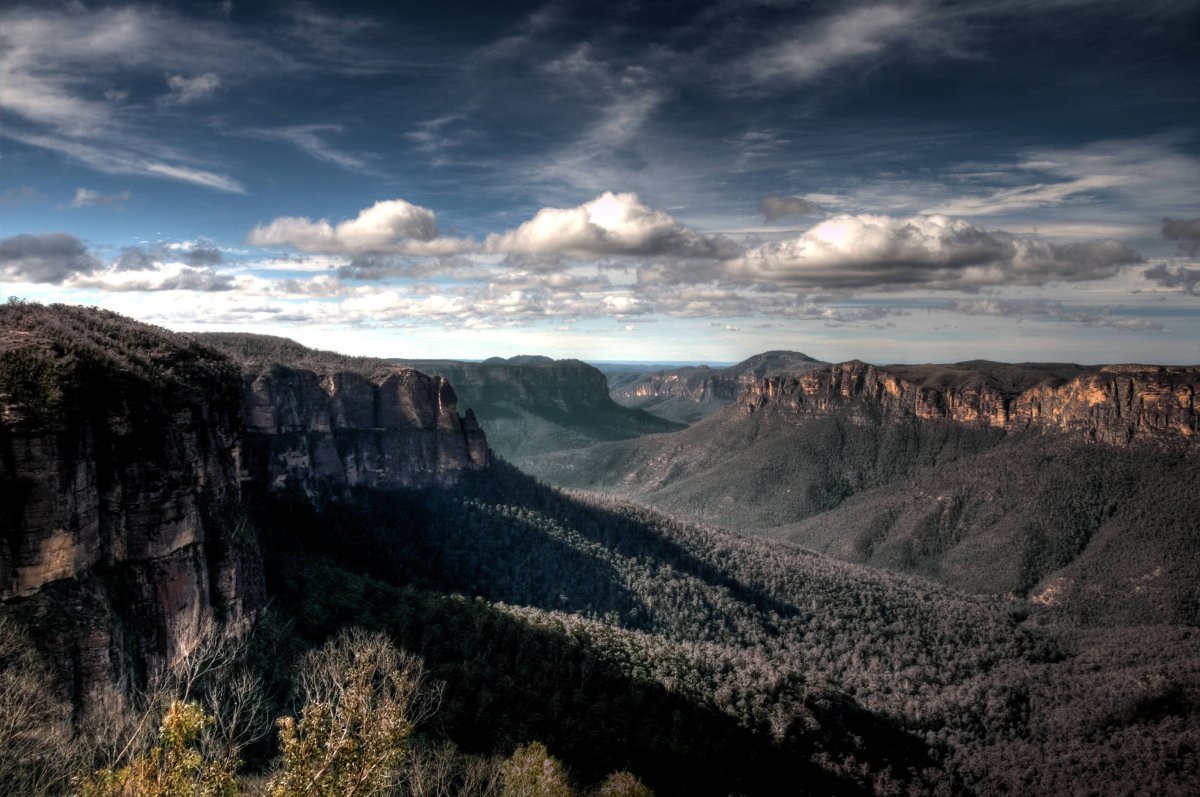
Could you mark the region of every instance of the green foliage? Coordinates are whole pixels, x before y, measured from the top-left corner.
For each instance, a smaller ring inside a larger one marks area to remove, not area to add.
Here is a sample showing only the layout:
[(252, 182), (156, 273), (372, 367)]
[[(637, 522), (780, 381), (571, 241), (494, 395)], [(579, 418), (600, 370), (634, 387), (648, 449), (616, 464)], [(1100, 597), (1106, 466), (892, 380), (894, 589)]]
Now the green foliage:
[(102, 769), (83, 779), (79, 786), (80, 797), (233, 797), (237, 796), (236, 759), (204, 756), (201, 737), (214, 721), (197, 704), (174, 701), (167, 708), (160, 727), (158, 744), (123, 767)]
[(298, 719), (286, 716), (278, 721), (282, 750), (281, 770), (272, 780), (268, 790), (271, 797), (364, 797), (381, 793), (395, 783), (412, 730), (421, 678), (419, 663), (402, 657), (384, 636), (347, 632), (305, 656), (300, 665), (299, 687), (306, 698)]

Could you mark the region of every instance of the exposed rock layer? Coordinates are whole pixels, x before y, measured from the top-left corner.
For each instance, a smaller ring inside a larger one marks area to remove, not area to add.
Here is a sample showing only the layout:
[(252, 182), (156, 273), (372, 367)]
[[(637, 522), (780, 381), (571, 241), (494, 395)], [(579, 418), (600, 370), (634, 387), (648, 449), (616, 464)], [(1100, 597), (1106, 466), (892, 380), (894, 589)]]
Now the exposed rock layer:
[(176, 659), (210, 621), (245, 628), (265, 603), (261, 561), (254, 536), (240, 519), (240, 484), (250, 478), (275, 489), (298, 486), (312, 494), (354, 486), (422, 486), (452, 482), (462, 471), (488, 463), (487, 442), (471, 415), (460, 419), (449, 382), (411, 370), (313, 352), (286, 341), (243, 336), (269, 345), (285, 361), (265, 364), (205, 345), (198, 338), (170, 333), (104, 311), (19, 304), (0, 307), (0, 602), (34, 623), (66, 680), (83, 696), (105, 684), (138, 682), (145, 670)]
[(1124, 445), (1134, 440), (1173, 443), (1194, 437), (1200, 428), (1197, 400), (1200, 368), (1124, 365), (1087, 368), (1076, 366), (1009, 366), (993, 363), (969, 363), (956, 366), (872, 366), (857, 360), (809, 373), (771, 377), (752, 384), (738, 397), (738, 408), (745, 413), (767, 409), (806, 414), (846, 413), (851, 417), (885, 419), (907, 417), (1011, 430), (1036, 429), (1076, 432), (1093, 441)]
[[(241, 375), (224, 357), (185, 338), (102, 312), (76, 308), (15, 305), (0, 310), (0, 600), (28, 599), (24, 610), (47, 620), (41, 632), (55, 638), (48, 646), (81, 690), (127, 678), (130, 665), (151, 666), (175, 658), (211, 619), (243, 627), (263, 604), (261, 569), (252, 541), (238, 540), (236, 518), (239, 497), (236, 460)], [(80, 611), (61, 611), (74, 603)]]

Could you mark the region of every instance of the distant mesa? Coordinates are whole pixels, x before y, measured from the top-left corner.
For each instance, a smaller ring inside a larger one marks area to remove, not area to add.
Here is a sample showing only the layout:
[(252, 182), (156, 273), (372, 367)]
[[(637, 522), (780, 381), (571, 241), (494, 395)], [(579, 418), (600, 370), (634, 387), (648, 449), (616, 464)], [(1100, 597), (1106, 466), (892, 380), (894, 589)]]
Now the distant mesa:
[(607, 377), (593, 366), (575, 359), (556, 360), (539, 355), (521, 355), (509, 358), (493, 357), (478, 363), (465, 361), (392, 359), (391, 363), (407, 366), (444, 377), (454, 385), (460, 406), (471, 410), (486, 433), (490, 446), (500, 456), (518, 464), (530, 456), (591, 445), (597, 442), (628, 439), (647, 434), (677, 431), (685, 425), (637, 409), (621, 406), (610, 397)]

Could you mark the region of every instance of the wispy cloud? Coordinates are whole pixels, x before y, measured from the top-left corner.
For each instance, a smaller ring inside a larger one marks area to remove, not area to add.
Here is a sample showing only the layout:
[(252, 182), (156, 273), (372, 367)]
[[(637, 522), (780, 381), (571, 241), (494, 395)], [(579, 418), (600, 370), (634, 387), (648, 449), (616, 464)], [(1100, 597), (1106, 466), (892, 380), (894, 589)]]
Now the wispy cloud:
[(68, 206), (76, 209), (94, 206), (119, 209), (124, 207), (131, 197), (131, 193), (127, 190), (118, 193), (108, 194), (102, 194), (95, 190), (79, 187)]
[(282, 141), (292, 145), (314, 159), (333, 164), (351, 172), (366, 173), (370, 171), (368, 160), (369, 156), (343, 151), (332, 146), (325, 139), (325, 134), (341, 134), (346, 129), (340, 125), (323, 123), (273, 128), (253, 128), (242, 131), (245, 135), (266, 140)]
[(170, 93), (163, 99), (170, 104), (189, 104), (212, 97), (221, 86), (221, 81), (218, 75), (211, 71), (191, 77), (180, 75), (173, 75), (168, 78), (167, 83)]
[(930, 13), (931, 6), (921, 3), (886, 3), (875, 5), (842, 8), (822, 19), (806, 22), (789, 31), (775, 42), (752, 53), (743, 63), (740, 72), (741, 78), (751, 83), (809, 83), (828, 76), (831, 72), (856, 63), (874, 62), (902, 52), (918, 55), (961, 55), (952, 26), (952, 18)]

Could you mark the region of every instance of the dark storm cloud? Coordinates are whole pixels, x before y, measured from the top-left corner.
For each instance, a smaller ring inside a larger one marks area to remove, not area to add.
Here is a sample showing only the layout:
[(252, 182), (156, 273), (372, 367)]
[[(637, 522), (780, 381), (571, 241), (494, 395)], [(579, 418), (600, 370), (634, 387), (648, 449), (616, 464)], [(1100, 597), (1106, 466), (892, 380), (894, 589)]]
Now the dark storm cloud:
[(1178, 266), (1172, 267), (1165, 264), (1159, 264), (1147, 269), (1144, 273), (1145, 277), (1163, 287), (1170, 288), (1178, 288), (1191, 295), (1200, 295), (1200, 268), (1191, 268), (1184, 266)]
[(1177, 242), (1181, 251), (1191, 254), (1197, 254), (1200, 250), (1200, 218), (1188, 220), (1181, 219), (1163, 218), (1162, 234), (1166, 239)]
[(800, 217), (821, 214), (821, 209), (816, 205), (800, 196), (766, 196), (760, 202), (760, 212), (764, 219), (769, 222), (784, 218)]
[(21, 234), (0, 240), (0, 272), (8, 278), (37, 283), (61, 284), (72, 276), (90, 273), (102, 267), (100, 261), (88, 252), (84, 244), (72, 235), (60, 232), (36, 235)]

